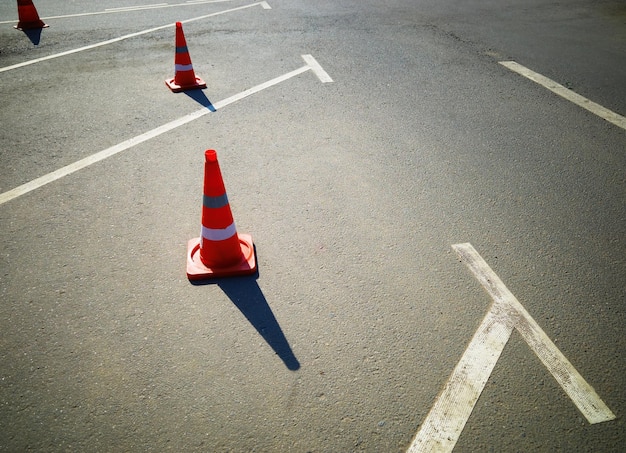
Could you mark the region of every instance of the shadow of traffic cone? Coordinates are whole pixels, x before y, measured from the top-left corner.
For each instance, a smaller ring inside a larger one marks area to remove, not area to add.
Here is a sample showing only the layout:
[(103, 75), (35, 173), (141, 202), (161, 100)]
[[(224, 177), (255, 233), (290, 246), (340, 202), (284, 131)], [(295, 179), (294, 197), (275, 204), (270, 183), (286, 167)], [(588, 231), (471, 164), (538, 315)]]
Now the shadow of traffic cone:
[(175, 51), (175, 75), (173, 79), (169, 79), (165, 81), (166, 85), (174, 92), (178, 92), (191, 89), (206, 88), (206, 83), (200, 78), (195, 76), (182, 27), (182, 22), (176, 22)]
[(33, 0), (17, 0), (18, 14), (19, 19), (18, 24), (13, 27), (19, 30), (24, 30), (39, 29), (48, 27), (39, 17), (38, 13), (32, 1)]
[(187, 260), (187, 275), (190, 280), (202, 280), (223, 277), (252, 274), (256, 272), (256, 261), (252, 236), (245, 234), (238, 234), (232, 215), (215, 150), (206, 150), (205, 155), (201, 237), (188, 241)]

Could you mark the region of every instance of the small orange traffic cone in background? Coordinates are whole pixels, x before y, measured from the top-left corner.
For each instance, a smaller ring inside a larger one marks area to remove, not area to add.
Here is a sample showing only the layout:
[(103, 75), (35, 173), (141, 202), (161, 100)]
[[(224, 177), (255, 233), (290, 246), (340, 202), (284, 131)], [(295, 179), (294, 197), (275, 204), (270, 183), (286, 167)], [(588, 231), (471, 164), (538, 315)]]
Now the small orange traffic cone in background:
[(222, 177), (215, 150), (206, 150), (205, 154), (204, 181), (201, 236), (188, 242), (187, 259), (187, 275), (190, 280), (202, 280), (222, 277), (252, 274), (256, 272), (256, 261), (253, 242), (250, 235), (237, 233)]
[(13, 27), (19, 30), (39, 29), (48, 27), (39, 17), (38, 13), (32, 1), (33, 0), (17, 0), (19, 23)]
[(176, 22), (175, 51), (175, 75), (173, 79), (169, 79), (165, 81), (166, 85), (174, 92), (178, 92), (191, 89), (206, 88), (206, 83), (200, 78), (195, 76), (182, 27), (182, 22)]

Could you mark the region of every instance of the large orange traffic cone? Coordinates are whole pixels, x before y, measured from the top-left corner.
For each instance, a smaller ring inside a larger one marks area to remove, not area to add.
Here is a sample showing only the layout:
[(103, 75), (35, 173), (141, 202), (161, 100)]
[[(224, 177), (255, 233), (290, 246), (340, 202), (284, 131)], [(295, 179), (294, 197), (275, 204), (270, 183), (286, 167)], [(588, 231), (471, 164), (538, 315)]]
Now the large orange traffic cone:
[(19, 30), (39, 29), (48, 27), (39, 17), (38, 13), (32, 1), (33, 0), (17, 0), (19, 23), (13, 27)]
[(176, 22), (175, 51), (175, 77), (165, 81), (166, 85), (174, 92), (178, 92), (190, 89), (206, 88), (206, 83), (200, 78), (195, 76), (182, 27), (182, 22)]
[(201, 237), (188, 241), (187, 262), (187, 275), (190, 280), (201, 280), (221, 277), (252, 274), (256, 272), (256, 262), (253, 241), (250, 235), (237, 233), (218, 162), (216, 151), (208, 149), (205, 154), (203, 204)]

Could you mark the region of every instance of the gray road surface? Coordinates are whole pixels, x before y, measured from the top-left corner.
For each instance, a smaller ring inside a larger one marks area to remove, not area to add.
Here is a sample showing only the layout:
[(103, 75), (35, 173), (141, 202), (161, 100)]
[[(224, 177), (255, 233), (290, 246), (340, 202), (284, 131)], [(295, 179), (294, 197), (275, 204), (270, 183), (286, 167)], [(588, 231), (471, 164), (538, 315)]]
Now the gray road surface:
[[(268, 8), (241, 0), (187, 4), (177, 0), (166, 7), (103, 13), (104, 9), (157, 3), (148, 0), (87, 2), (36, 1), (39, 13), (50, 27), (29, 36), (12, 28), (18, 16), (11, 1), (0, 4), (0, 194), (305, 66), (301, 55), (311, 54), (334, 81), (323, 84), (311, 69), (0, 204), (0, 451), (187, 451), (402, 452), (408, 449), (493, 302), (451, 246), (470, 242), (617, 418), (599, 424), (589, 424), (517, 331), (513, 331), (457, 442), (455, 451), (552, 451), (619, 452), (626, 443), (625, 283), (626, 279), (626, 131), (498, 64), (511, 59), (622, 115), (626, 115), (626, 10), (620, 1), (483, 0), (463, 1), (267, 1)], [(199, 235), (204, 149), (216, 148), (238, 230), (254, 236), (259, 275), (193, 286), (185, 276), (186, 241)], [(163, 84), (174, 72), (174, 22), (200, 18), (183, 24), (194, 69), (209, 85), (202, 92), (173, 94)], [(137, 36), (66, 55), (59, 54), (139, 32)]]

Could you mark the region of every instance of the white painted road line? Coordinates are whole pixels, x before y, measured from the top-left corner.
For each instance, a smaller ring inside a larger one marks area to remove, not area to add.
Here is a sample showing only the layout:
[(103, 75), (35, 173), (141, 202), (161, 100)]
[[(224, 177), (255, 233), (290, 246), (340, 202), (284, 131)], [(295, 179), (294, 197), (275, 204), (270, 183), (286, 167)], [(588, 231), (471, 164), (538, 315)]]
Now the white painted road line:
[[(164, 3), (152, 5), (134, 6), (107, 9), (100, 11), (62, 15), (41, 17), (43, 21), (50, 20), (61, 19), (109, 14), (135, 11), (139, 11), (147, 9), (174, 8), (184, 6), (196, 6), (201, 4), (220, 3), (229, 2), (233, 0), (198, 0), (194, 2), (177, 3), (173, 4)], [(9, 24), (18, 22), (17, 18), (13, 20), (0, 21), (0, 24)]]
[(429, 413), (408, 450), (409, 453), (428, 452), (451, 452), (459, 438), (464, 427), (482, 391), (514, 328), (518, 330), (524, 339), (561, 386), (590, 424), (614, 420), (615, 416), (592, 388), (558, 349), (494, 272), (470, 244), (455, 244), (453, 248), (490, 295), (494, 301), (491, 307), (445, 386)]
[[(144, 142), (177, 128), (203, 116), (273, 86), (292, 78), (309, 70), (314, 70), (311, 66), (307, 65), (227, 98), (212, 105), (212, 109), (205, 107), (192, 113), (165, 124), (147, 132), (89, 156), (8, 191), (0, 194), (0, 205), (73, 173)], [(316, 62), (310, 55), (308, 61)]]
[(513, 327), (497, 321), (499, 316), (494, 310), (490, 310), (485, 317), (452, 374), (421, 427), (408, 451), (409, 453), (426, 452), (448, 452), (452, 451), (476, 403), (512, 332)]
[(470, 244), (458, 244), (453, 247), (472, 272), (491, 296), (496, 304), (500, 304), (505, 306), (510, 317), (515, 320), (515, 327), (535, 353), (558, 382), (590, 424), (613, 420), (615, 416), (599, 397), (593, 389), (576, 370), (525, 309), (478, 253)]
[(318, 77), (322, 83), (328, 83), (333, 82), (332, 78), (327, 74), (314, 58), (310, 55), (302, 55), (302, 59), (303, 58), (307, 64)]
[[(174, 26), (174, 23), (165, 25), (133, 33), (109, 40), (55, 54), (50, 55), (36, 59), (27, 61), (13, 65), (0, 68), (0, 73), (45, 61), (69, 55), (107, 45), (164, 29)], [(263, 1), (205, 15), (181, 21), (181, 23), (188, 23), (216, 16), (241, 10), (256, 6), (260, 6), (264, 9), (270, 8), (266, 1)]]
[(304, 66), (298, 69), (264, 83), (251, 88), (230, 97), (222, 101), (220, 101), (214, 104), (215, 109), (219, 109), (265, 89), (272, 86), (280, 83), (304, 72), (312, 68)]
[(558, 83), (517, 63), (514, 61), (501, 61), (500, 64), (513, 71), (539, 84), (560, 96), (600, 117), (625, 130), (626, 130), (626, 117), (620, 115), (580, 95)]
[(142, 5), (134, 6), (130, 6), (114, 8), (105, 9), (104, 11), (107, 12), (121, 12), (138, 10), (147, 9), (164, 8), (163, 7), (171, 6), (166, 3), (159, 3), (161, 4)]

